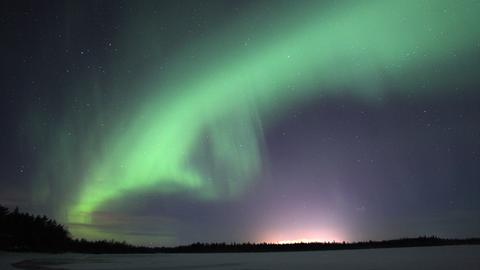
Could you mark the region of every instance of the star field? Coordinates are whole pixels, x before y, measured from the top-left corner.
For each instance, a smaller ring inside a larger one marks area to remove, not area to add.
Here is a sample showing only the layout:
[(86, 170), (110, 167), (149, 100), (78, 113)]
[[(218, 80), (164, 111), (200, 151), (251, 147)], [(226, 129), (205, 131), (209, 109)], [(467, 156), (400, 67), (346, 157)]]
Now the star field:
[(50, 215), (67, 225), (74, 236), (95, 239), (111, 238), (149, 245), (173, 245), (200, 241), (285, 242), (299, 240), (350, 241), (434, 234), (444, 237), (478, 236), (480, 225), (480, 181), (479, 71), (480, 60), (479, 2), (465, 1), (344, 2), (328, 1), (248, 1), (116, 2), (98, 1), (37, 3), (26, 1), (4, 3), (1, 13), (3, 42), (1, 118), (2, 146), (0, 203)]

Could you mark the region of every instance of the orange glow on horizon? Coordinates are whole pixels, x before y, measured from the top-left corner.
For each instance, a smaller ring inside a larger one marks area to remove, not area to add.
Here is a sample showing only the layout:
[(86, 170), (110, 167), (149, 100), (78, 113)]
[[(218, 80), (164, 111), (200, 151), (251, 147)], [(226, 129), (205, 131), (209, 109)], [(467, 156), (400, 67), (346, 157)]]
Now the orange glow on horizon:
[(287, 240), (282, 240), (274, 242), (274, 243), (279, 244), (286, 244), (303, 243), (316, 243), (335, 242), (340, 242), (336, 240), (314, 239), (310, 238), (301, 238), (303, 239)]
[(345, 237), (342, 237), (342, 234), (338, 232), (329, 230), (323, 230), (317, 231), (313, 230), (309, 231), (301, 230), (296, 231), (282, 232), (269, 233), (267, 237), (263, 237), (263, 242), (281, 244), (304, 243), (309, 243), (318, 242), (322, 243), (327, 242), (341, 242), (346, 241)]

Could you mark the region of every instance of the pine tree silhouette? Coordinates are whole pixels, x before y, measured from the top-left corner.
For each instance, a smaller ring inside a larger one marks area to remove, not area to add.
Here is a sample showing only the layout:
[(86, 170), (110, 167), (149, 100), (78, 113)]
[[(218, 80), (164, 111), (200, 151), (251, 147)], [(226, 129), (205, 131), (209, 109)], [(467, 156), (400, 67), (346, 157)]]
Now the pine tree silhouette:
[(76, 240), (72, 239), (67, 229), (62, 225), (44, 215), (39, 215), (35, 216), (27, 213), (21, 213), (17, 206), (11, 213), (7, 207), (0, 205), (0, 250), (25, 251), (60, 252), (68, 251), (98, 253), (113, 252), (117, 253), (132, 252), (146, 252), (149, 248), (141, 248), (130, 245), (124, 242), (106, 241), (107, 240), (98, 241)]
[(457, 245), (464, 245), (469, 244), (480, 245), (480, 238), (456, 239), (444, 239), (433, 236), (426, 236), (379, 241), (369, 241), (349, 243), (345, 242), (311, 243), (278, 244), (272, 243), (196, 243), (189, 245), (169, 248), (161, 247), (154, 248), (133, 246), (124, 242), (119, 242), (112, 240), (89, 241), (84, 239), (72, 239), (67, 229), (62, 225), (44, 215), (36, 216), (26, 213), (21, 213), (17, 207), (11, 213), (7, 207), (0, 205), (0, 250), (21, 251), (60, 252), (101, 253), (154, 253), (158, 252), (171, 253), (184, 253), (239, 252), (259, 252), (282, 251), (302, 251), (325, 250), (380, 248), (426, 246)]

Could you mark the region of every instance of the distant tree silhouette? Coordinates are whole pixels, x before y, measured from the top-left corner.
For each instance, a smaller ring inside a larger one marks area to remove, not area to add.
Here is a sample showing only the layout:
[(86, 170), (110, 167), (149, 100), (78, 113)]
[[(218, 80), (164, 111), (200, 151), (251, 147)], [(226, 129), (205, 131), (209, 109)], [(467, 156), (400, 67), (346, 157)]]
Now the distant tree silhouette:
[(190, 245), (167, 248), (163, 247), (154, 248), (133, 246), (124, 242), (119, 242), (112, 240), (89, 241), (84, 239), (72, 239), (67, 229), (56, 221), (45, 216), (36, 216), (26, 213), (21, 213), (17, 207), (11, 212), (5, 207), (0, 205), (0, 250), (21, 251), (60, 252), (101, 253), (199, 253), (226, 252), (268, 252), (301, 251), (328, 250), (353, 249), (382, 248), (451, 245), (480, 245), (480, 238), (456, 239), (444, 239), (433, 236), (426, 236), (379, 241), (370, 241), (349, 243), (343, 242), (278, 244), (272, 243), (195, 243)]
[(407, 247), (430, 246), (457, 245), (480, 245), (480, 238), (458, 239), (444, 239), (433, 236), (423, 236), (421, 237), (396, 239), (392, 240), (357, 242), (352, 243), (340, 242), (294, 243), (286, 244), (264, 243), (233, 243), (229, 244), (223, 243), (196, 243), (186, 246), (182, 246), (170, 248), (157, 248), (156, 250), (160, 252), (171, 253), (201, 253), (224, 252), (276, 252), (299, 251), (337, 250), (354, 249), (388, 248)]
[(6, 207), (0, 206), (0, 246), (2, 249), (25, 250), (39, 251), (44, 250), (55, 251), (60, 250), (64, 250), (67, 246), (70, 240), (68, 231), (63, 226), (55, 221), (44, 216), (34, 216), (30, 214), (20, 212), (18, 208), (11, 212)]
[(44, 215), (42, 216), (36, 216), (26, 213), (21, 213), (17, 207), (11, 212), (5, 207), (0, 205), (0, 250), (26, 251), (61, 252), (68, 251), (98, 253), (114, 252), (113, 253), (148, 251), (146, 248), (141, 248), (122, 242), (108, 241), (104, 240), (100, 241), (74, 240), (71, 237), (67, 229), (62, 225)]

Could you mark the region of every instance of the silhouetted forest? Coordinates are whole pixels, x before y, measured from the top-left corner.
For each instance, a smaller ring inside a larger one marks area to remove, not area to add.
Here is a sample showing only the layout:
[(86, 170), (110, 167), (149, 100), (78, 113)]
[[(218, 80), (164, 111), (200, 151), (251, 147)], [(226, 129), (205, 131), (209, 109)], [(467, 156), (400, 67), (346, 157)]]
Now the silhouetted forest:
[(36, 216), (26, 213), (22, 213), (16, 208), (12, 211), (0, 204), (0, 250), (17, 251), (57, 252), (72, 252), (95, 253), (136, 253), (153, 252), (152, 248), (138, 247), (122, 242), (102, 240), (100, 241), (88, 241), (84, 239), (72, 239), (70, 234), (64, 226), (45, 216)]
[(423, 237), (397, 239), (393, 240), (354, 242), (355, 243), (339, 242), (297, 243), (282, 244), (262, 243), (208, 243), (196, 243), (191, 245), (168, 248), (157, 248), (160, 252), (171, 253), (199, 253), (222, 252), (275, 252), (298, 251), (340, 250), (355, 249), (389, 248), (408, 247), (433, 246), (458, 245), (480, 245), (480, 238), (458, 239), (445, 239), (433, 236), (421, 236)]
[(60, 252), (99, 253), (202, 253), (225, 252), (274, 252), (297, 251), (332, 250), (355, 249), (384, 248), (454, 245), (480, 245), (480, 238), (456, 239), (445, 239), (433, 236), (379, 241), (370, 241), (349, 243), (343, 242), (281, 244), (265, 243), (195, 243), (187, 246), (169, 247), (142, 247), (131, 245), (125, 242), (119, 242), (112, 240), (90, 241), (83, 239), (73, 239), (66, 228), (54, 220), (44, 216), (36, 216), (26, 213), (20, 213), (17, 207), (12, 211), (0, 205), (0, 250), (17, 251)]

